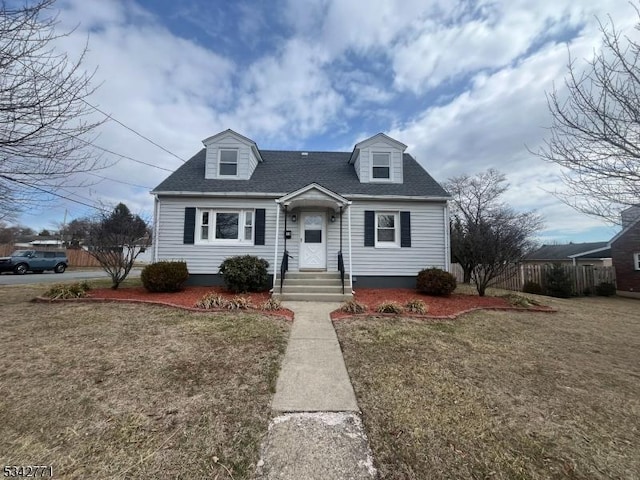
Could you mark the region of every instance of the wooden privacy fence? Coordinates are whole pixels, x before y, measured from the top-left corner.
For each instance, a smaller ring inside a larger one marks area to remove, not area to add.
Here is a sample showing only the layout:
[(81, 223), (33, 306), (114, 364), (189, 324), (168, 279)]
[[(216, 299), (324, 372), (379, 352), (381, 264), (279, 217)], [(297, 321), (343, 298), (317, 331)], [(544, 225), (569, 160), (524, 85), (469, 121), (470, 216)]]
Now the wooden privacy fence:
[[(601, 283), (616, 283), (615, 278), (615, 271), (614, 267), (599, 267), (587, 265), (562, 265), (563, 270), (567, 273), (572, 280), (572, 291), (573, 295), (584, 295), (587, 290), (593, 293), (596, 287)], [(525, 282), (536, 282), (544, 288), (547, 273), (552, 267), (552, 265), (536, 265), (514, 264), (508, 267), (504, 273), (492, 280), (490, 287), (499, 288), (516, 291), (521, 291)], [(458, 282), (463, 282), (463, 270), (459, 264), (452, 264), (450, 271), (455, 276)]]
[[(100, 265), (95, 258), (90, 255), (86, 250), (78, 249), (67, 249), (66, 254), (69, 261), (69, 265), (73, 267), (100, 267)], [(59, 248), (47, 246), (48, 247), (16, 247), (10, 244), (2, 244), (0, 247), (0, 256), (9, 256), (13, 251), (21, 249), (24, 250), (30, 249), (45, 250), (59, 250)]]

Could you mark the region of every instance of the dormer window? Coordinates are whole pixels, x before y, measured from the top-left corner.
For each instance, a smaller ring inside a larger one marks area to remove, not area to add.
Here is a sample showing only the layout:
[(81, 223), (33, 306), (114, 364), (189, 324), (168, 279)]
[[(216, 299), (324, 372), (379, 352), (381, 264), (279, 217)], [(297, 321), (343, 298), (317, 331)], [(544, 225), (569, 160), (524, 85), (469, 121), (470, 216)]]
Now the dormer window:
[(234, 177), (238, 175), (238, 150), (232, 149), (219, 149), (219, 177), (228, 176), (232, 176)]
[(390, 165), (390, 153), (372, 153), (372, 180), (389, 180), (391, 172)]

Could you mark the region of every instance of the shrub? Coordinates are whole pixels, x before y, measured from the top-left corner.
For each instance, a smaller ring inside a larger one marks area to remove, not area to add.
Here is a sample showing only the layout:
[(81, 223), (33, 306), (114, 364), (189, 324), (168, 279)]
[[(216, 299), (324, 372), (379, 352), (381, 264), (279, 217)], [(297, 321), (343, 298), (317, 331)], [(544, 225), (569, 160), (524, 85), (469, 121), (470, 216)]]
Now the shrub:
[(396, 302), (389, 301), (381, 303), (376, 309), (376, 312), (381, 313), (387, 313), (400, 314), (404, 311), (402, 306)]
[(439, 296), (448, 296), (455, 290), (457, 285), (455, 276), (445, 271), (438, 268), (430, 268), (420, 271), (417, 277), (417, 290), (422, 293)]
[(353, 299), (343, 303), (340, 308), (342, 312), (354, 314), (361, 314), (366, 312), (367, 306), (356, 301), (357, 300), (353, 300)]
[(240, 296), (235, 296), (226, 302), (225, 307), (230, 310), (234, 310), (249, 309), (253, 307), (249, 298)]
[(279, 310), (283, 308), (280, 301), (278, 299), (271, 297), (266, 302), (262, 304), (261, 309), (266, 311)]
[(569, 298), (572, 293), (572, 280), (568, 272), (559, 264), (554, 264), (551, 268), (546, 271), (545, 276), (546, 294), (550, 296), (561, 298)]
[(202, 297), (195, 305), (196, 308), (210, 309), (219, 308), (225, 308), (227, 303), (224, 297), (214, 293), (210, 293)]
[(616, 288), (615, 284), (608, 282), (603, 282), (596, 286), (595, 290), (597, 295), (602, 296), (611, 296), (616, 295)]
[(585, 296), (589, 296), (593, 293), (590, 287), (585, 287), (583, 290), (583, 295)]
[(81, 298), (86, 297), (86, 292), (91, 289), (89, 283), (85, 281), (84, 282), (69, 284), (61, 284), (55, 285), (45, 292), (44, 296), (53, 299), (64, 299)]
[(219, 268), (225, 282), (226, 287), (231, 291), (235, 293), (264, 291), (268, 288), (268, 276), (267, 269), (269, 264), (266, 260), (249, 255), (231, 257), (224, 260)]
[(511, 306), (525, 308), (529, 308), (532, 306), (537, 306), (541, 305), (539, 302), (533, 299), (525, 297), (515, 294), (508, 294), (502, 296)]
[(426, 304), (422, 300), (414, 299), (407, 302), (404, 307), (407, 312), (419, 314), (423, 314), (427, 313), (428, 309)]
[(542, 295), (544, 292), (542, 287), (539, 283), (532, 281), (526, 281), (523, 286), (522, 288), (522, 292), (525, 293), (535, 294)]
[(141, 273), (141, 280), (145, 288), (150, 292), (176, 292), (181, 290), (184, 283), (188, 278), (189, 275), (186, 262), (180, 261), (162, 261), (146, 265)]

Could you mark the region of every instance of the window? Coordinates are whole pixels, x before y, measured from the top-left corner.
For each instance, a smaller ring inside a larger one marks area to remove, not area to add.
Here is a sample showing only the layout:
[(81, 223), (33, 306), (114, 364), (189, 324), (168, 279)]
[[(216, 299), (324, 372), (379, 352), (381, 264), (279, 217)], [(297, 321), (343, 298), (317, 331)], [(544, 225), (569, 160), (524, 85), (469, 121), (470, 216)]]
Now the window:
[(372, 153), (372, 179), (385, 180), (390, 179), (390, 153)]
[(634, 266), (635, 270), (640, 270), (640, 253), (634, 253)]
[(199, 218), (200, 220), (198, 231), (199, 232), (198, 243), (253, 243), (253, 238), (254, 212), (251, 210), (229, 211), (219, 211), (211, 209), (201, 209)]
[(238, 172), (238, 150), (229, 150), (219, 149), (219, 176), (237, 176)]
[(399, 228), (398, 213), (392, 212), (376, 212), (376, 221), (375, 244), (376, 247), (395, 247), (399, 246), (398, 240), (399, 236)]
[(200, 236), (201, 240), (208, 240), (209, 238), (209, 212), (207, 211), (203, 211), (202, 214), (201, 229), (201, 234)]

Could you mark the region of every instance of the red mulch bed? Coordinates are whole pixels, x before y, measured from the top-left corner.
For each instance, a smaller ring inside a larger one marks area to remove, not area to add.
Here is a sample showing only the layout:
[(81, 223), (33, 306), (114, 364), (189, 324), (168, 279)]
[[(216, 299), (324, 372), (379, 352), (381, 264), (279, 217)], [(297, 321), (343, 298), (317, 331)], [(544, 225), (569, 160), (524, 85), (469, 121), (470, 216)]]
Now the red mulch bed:
[[(381, 315), (374, 311), (383, 302), (393, 301), (403, 305), (413, 299), (420, 299), (428, 306), (427, 315), (414, 315), (419, 317), (440, 318), (454, 318), (463, 313), (479, 309), (546, 311), (555, 311), (548, 307), (519, 308), (511, 306), (506, 299), (498, 297), (481, 297), (474, 295), (454, 294), (449, 297), (435, 297), (421, 294), (412, 289), (357, 289), (355, 299), (368, 307), (367, 313), (360, 315)], [(211, 293), (215, 293), (230, 299), (236, 295), (221, 287), (185, 287), (184, 291), (173, 293), (149, 293), (142, 287), (126, 287), (116, 290), (108, 288), (102, 289), (94, 289), (89, 292), (89, 298), (99, 300), (117, 300), (160, 304), (200, 311), (217, 311), (196, 309), (194, 304), (205, 295)], [(252, 304), (258, 307), (270, 298), (269, 292), (239, 294), (251, 299)], [(286, 309), (271, 311), (255, 310), (261, 313), (282, 316), (293, 320), (293, 311)], [(330, 315), (333, 320), (354, 316), (337, 310)], [(402, 314), (406, 316), (414, 316), (410, 314)]]
[[(418, 316), (436, 318), (454, 318), (463, 313), (480, 309), (546, 311), (553, 311), (553, 309), (546, 307), (523, 308), (513, 307), (506, 299), (498, 297), (480, 297), (476, 295), (453, 294), (449, 297), (440, 297), (421, 294), (412, 289), (357, 289), (354, 300), (368, 307), (367, 313), (360, 315), (381, 315), (374, 310), (382, 303), (393, 301), (403, 306), (410, 300), (417, 299), (421, 300), (427, 305), (427, 314)], [(339, 311), (335, 311), (330, 315), (333, 320), (354, 316), (355, 315)]]
[(293, 312), (287, 309), (273, 310), (267, 311), (259, 310), (260, 305), (264, 304), (270, 297), (269, 292), (237, 294), (228, 291), (222, 287), (185, 287), (183, 291), (172, 293), (152, 293), (147, 291), (142, 287), (126, 287), (115, 290), (109, 288), (101, 289), (93, 289), (88, 292), (88, 297), (95, 299), (130, 301), (154, 303), (202, 311), (216, 311), (210, 310), (195, 309), (195, 303), (207, 294), (214, 293), (230, 299), (237, 295), (250, 298), (253, 305), (257, 307), (256, 311), (266, 314), (283, 316), (289, 319), (293, 319)]

